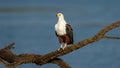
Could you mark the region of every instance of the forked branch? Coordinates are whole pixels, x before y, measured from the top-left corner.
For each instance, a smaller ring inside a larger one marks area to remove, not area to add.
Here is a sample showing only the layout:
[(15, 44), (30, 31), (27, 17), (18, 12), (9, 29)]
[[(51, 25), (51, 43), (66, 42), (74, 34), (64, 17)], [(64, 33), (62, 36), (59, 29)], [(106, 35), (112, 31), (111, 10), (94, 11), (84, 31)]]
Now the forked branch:
[(105, 38), (112, 39), (120, 39), (120, 37), (114, 37), (106, 36), (105, 34), (113, 29), (114, 29), (120, 26), (120, 21), (113, 23), (112, 24), (107, 26), (97, 33), (92, 37), (86, 39), (77, 43), (73, 44), (68, 47), (66, 47), (63, 51), (62, 49), (58, 51), (59, 50), (54, 51), (44, 55), (27, 54), (23, 54), (17, 55), (10, 51), (12, 50), (10, 50), (13, 46), (13, 44), (10, 45), (2, 49), (0, 49), (0, 60), (6, 67), (10, 68), (14, 68), (18, 66), (19, 65), (26, 63), (34, 63), (38, 65), (44, 65), (42, 64), (52, 63), (56, 64), (62, 68), (72, 68), (62, 60), (57, 57), (59, 57), (70, 53), (71, 52), (72, 52), (80, 48), (82, 48), (82, 47), (94, 42), (98, 41)]

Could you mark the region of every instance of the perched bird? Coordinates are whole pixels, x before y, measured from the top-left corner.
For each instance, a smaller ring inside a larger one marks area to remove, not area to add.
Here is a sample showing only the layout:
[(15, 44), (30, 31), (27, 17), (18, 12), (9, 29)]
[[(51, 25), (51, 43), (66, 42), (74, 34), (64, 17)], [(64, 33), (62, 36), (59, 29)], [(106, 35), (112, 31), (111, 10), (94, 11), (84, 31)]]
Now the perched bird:
[(64, 49), (67, 45), (72, 44), (73, 44), (73, 30), (71, 26), (72, 25), (67, 24), (64, 18), (64, 15), (61, 13), (60, 13), (56, 14), (56, 15), (58, 19), (58, 21), (55, 25), (55, 31), (56, 35), (58, 38), (60, 44), (60, 48), (59, 49), (61, 49), (61, 48)]

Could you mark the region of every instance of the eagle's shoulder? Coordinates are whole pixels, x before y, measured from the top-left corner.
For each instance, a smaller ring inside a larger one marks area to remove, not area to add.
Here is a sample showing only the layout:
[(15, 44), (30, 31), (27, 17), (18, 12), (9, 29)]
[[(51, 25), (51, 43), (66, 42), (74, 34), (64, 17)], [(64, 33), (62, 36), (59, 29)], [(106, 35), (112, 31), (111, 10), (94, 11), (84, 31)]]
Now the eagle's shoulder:
[(66, 24), (66, 30), (71, 30), (72, 31), (73, 30), (70, 24)]

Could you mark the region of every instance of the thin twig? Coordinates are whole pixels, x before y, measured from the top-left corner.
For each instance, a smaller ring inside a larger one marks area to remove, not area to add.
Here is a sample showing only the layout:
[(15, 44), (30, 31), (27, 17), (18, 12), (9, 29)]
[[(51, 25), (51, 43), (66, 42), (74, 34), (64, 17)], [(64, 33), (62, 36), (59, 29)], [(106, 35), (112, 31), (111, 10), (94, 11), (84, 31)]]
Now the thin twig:
[(120, 40), (120, 37), (117, 37), (107, 36), (102, 37), (108, 39), (113, 39)]

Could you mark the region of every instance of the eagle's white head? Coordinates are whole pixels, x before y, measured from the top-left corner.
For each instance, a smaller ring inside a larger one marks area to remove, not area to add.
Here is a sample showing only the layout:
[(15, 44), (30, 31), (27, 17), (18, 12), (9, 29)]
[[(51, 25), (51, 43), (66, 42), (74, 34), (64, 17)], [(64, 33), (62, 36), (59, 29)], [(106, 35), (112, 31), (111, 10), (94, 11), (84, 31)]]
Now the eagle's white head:
[(59, 20), (64, 20), (64, 15), (61, 13), (57, 13), (56, 16), (57, 16)]

